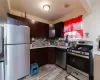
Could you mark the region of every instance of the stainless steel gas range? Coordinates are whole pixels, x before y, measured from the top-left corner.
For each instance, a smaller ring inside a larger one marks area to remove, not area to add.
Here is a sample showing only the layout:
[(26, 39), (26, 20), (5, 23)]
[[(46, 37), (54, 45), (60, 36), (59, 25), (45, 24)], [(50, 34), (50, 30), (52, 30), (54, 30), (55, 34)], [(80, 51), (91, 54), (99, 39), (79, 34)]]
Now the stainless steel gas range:
[(73, 48), (75, 49), (70, 48), (67, 50), (68, 54), (67, 55), (67, 72), (73, 76), (80, 80), (93, 80), (93, 56), (92, 52), (93, 46), (89, 45), (77, 45), (77, 47)]

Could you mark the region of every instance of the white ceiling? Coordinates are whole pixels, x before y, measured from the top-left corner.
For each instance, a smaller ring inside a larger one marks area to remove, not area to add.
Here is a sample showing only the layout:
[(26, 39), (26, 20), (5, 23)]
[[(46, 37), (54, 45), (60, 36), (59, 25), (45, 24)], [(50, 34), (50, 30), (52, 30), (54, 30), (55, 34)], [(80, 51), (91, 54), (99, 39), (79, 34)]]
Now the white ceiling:
[[(75, 9), (80, 9), (80, 8), (84, 9), (80, 1), (81, 0), (10, 0), (10, 4), (12, 9), (17, 10), (23, 12), (25, 12), (32, 15), (42, 18), (47, 20), (52, 21), (56, 20), (70, 12), (74, 10)], [(46, 12), (43, 10), (42, 6), (46, 4), (49, 4), (51, 6), (50, 11)], [(67, 8), (64, 7), (65, 4), (69, 4), (70, 6)]]

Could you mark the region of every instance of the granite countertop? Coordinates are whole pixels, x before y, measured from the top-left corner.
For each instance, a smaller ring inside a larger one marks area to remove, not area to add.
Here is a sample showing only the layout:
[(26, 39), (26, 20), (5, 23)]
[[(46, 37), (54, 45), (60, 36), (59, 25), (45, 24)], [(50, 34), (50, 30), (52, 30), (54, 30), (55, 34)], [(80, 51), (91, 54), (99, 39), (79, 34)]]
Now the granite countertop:
[(33, 48), (31, 43), (30, 45), (30, 49), (34, 49), (43, 48), (52, 47), (56, 48), (67, 49), (67, 47), (63, 46), (56, 46), (52, 45), (44, 46), (33, 46)]

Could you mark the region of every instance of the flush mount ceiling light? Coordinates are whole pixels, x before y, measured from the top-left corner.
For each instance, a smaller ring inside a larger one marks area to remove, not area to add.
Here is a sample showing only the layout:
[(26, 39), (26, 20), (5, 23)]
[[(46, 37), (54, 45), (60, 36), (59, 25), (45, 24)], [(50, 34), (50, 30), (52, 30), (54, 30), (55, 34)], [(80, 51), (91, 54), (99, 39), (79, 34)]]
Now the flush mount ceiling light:
[(43, 8), (45, 11), (49, 11), (50, 10), (50, 6), (48, 5), (44, 5)]

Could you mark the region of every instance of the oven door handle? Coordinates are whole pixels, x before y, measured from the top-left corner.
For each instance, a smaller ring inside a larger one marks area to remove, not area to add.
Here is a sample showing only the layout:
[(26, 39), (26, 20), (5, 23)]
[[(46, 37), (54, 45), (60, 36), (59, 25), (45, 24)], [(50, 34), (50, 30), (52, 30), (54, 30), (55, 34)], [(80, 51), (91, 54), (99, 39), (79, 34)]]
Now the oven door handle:
[(76, 56), (84, 58), (89, 59), (89, 56), (86, 56), (73, 53), (67, 53), (70, 55)]

